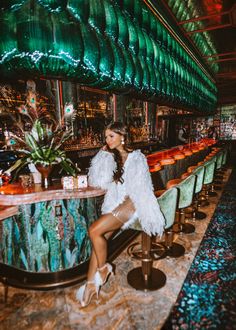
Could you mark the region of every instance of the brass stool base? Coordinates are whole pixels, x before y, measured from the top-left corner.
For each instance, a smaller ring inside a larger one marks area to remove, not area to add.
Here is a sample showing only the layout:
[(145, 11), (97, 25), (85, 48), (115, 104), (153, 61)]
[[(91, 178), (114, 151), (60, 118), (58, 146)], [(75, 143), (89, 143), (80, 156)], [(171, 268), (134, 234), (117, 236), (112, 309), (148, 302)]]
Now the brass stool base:
[(201, 202), (201, 207), (209, 206), (210, 204), (211, 203), (207, 200)]
[(180, 224), (178, 223), (173, 226), (173, 231), (176, 233), (182, 233), (189, 234), (195, 232), (195, 228), (192, 224), (188, 223)]
[(195, 214), (195, 219), (198, 220), (202, 220), (206, 218), (207, 217), (206, 213), (205, 213), (201, 211), (196, 211)]
[(181, 232), (186, 233), (186, 234), (195, 232), (195, 228), (194, 225), (187, 223), (186, 223), (182, 225)]
[(145, 281), (143, 276), (142, 267), (137, 267), (139, 268), (135, 268), (128, 273), (127, 278), (129, 285), (136, 289), (137, 290), (148, 291), (152, 291), (157, 290), (164, 286), (166, 282), (166, 278), (165, 274), (161, 271), (157, 269), (153, 268), (151, 269), (151, 273), (149, 277), (148, 281)]
[(172, 246), (171, 247), (167, 249), (166, 254), (167, 252), (167, 256), (171, 257), (176, 258), (183, 256), (185, 253), (185, 248), (181, 245), (177, 243), (172, 243)]
[[(164, 245), (156, 243), (151, 243), (150, 255), (153, 260), (158, 260), (165, 257), (166, 255), (166, 248)], [(128, 255), (133, 258), (138, 260), (142, 260), (143, 258), (143, 253), (141, 243), (137, 242), (130, 245), (127, 250)]]
[[(218, 195), (215, 191), (212, 191), (211, 193), (211, 191), (207, 194), (211, 197), (214, 197)], [(215, 188), (214, 187), (214, 189), (215, 189)]]
[[(177, 243), (173, 242), (171, 247), (167, 247), (164, 242), (162, 243), (152, 243), (152, 247), (154, 245), (155, 247), (158, 246), (162, 247), (164, 249), (165, 253), (164, 253), (160, 256), (158, 255), (160, 260), (160, 257), (162, 257), (164, 258), (168, 256), (170, 257), (177, 258), (183, 256), (185, 253), (185, 248), (181, 245)], [(156, 254), (154, 254), (154, 259), (157, 260), (156, 258)]]

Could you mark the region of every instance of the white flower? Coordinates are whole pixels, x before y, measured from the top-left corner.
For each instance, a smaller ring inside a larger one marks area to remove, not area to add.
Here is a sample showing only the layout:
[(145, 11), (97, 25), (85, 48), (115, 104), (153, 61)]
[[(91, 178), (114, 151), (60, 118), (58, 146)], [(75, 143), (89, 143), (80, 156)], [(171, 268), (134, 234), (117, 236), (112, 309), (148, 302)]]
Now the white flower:
[(66, 103), (64, 107), (64, 111), (65, 117), (68, 117), (72, 115), (74, 111), (74, 107), (72, 103)]

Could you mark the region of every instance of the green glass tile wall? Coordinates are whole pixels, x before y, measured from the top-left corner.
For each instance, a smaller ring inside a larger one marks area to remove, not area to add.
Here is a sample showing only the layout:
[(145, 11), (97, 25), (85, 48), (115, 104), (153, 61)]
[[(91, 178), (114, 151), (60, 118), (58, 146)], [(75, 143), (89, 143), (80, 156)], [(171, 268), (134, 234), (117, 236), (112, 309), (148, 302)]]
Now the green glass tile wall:
[(2, 34), (0, 45), (0, 71), (2, 76), (41, 76), (74, 80), (82, 84), (92, 86), (119, 93), (128, 93), (144, 99), (165, 104), (203, 111), (211, 111), (215, 109), (216, 101), (216, 88), (213, 82), (192, 59), (170, 34), (142, 0), (95, 0), (84, 1), (80, 0), (24, 0), (9, 0), (1, 2), (0, 27)]

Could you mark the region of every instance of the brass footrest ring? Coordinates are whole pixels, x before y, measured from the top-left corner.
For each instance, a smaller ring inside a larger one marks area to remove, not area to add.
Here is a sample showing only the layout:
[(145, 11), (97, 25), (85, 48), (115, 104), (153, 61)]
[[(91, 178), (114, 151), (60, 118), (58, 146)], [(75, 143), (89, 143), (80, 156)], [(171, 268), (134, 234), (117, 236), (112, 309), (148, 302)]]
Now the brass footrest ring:
[[(151, 246), (150, 255), (153, 260), (158, 260), (165, 257), (166, 253), (166, 247), (161, 244), (156, 243), (152, 243)], [(128, 255), (132, 258), (138, 260), (144, 260), (143, 257), (143, 253), (141, 243), (137, 242), (130, 245), (127, 250)]]

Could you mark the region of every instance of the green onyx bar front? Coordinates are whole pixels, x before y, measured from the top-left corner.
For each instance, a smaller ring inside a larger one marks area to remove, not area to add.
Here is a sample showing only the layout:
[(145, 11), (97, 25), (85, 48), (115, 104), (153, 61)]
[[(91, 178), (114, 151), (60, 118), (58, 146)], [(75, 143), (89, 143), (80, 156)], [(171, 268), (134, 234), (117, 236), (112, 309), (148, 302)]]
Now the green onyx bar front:
[[(29, 188), (23, 188), (20, 184), (16, 183), (0, 187), (0, 280), (5, 286), (9, 285), (26, 289), (46, 290), (73, 285), (85, 279), (91, 253), (91, 242), (88, 235), (88, 228), (101, 214), (101, 207), (105, 191), (92, 187), (70, 190), (62, 189), (61, 185), (55, 185), (46, 189), (36, 185)], [(116, 231), (108, 241), (108, 261), (110, 262), (137, 236), (137, 232), (132, 230)]]
[(19, 205), (19, 213), (6, 219), (0, 223), (0, 231), (1, 235), (0, 244), (0, 262), (26, 271), (35, 272), (56, 272), (69, 269), (75, 267), (89, 259), (91, 251), (91, 244), (87, 232), (88, 228), (99, 216), (102, 197), (92, 197), (94, 198), (74, 199), (67, 199), (53, 200), (29, 204)]

